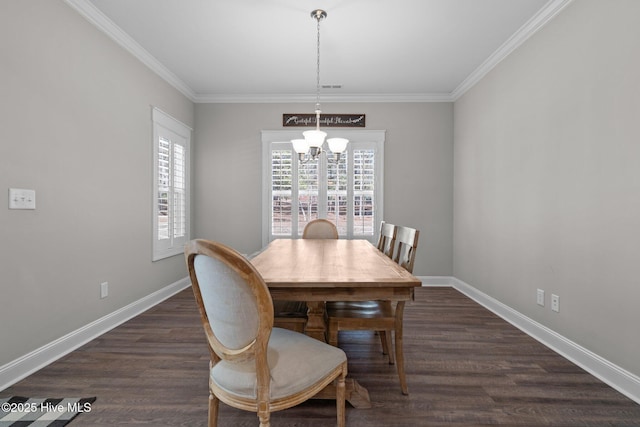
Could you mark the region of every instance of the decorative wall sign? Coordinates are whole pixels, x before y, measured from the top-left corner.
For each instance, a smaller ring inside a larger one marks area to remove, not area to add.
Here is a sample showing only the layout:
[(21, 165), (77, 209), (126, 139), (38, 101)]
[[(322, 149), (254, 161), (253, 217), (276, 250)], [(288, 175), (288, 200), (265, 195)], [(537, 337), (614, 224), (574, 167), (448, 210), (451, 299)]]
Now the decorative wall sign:
[[(321, 114), (320, 119), (320, 127), (365, 127), (365, 114)], [(316, 114), (283, 114), (283, 127), (316, 127)]]

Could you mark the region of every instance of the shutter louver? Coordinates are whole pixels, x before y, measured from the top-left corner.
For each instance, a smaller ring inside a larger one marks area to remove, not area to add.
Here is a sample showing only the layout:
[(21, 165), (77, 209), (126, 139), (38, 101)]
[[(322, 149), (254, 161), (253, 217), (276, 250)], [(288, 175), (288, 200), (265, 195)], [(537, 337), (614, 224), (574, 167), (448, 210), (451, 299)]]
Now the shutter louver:
[(347, 230), (348, 200), (347, 195), (348, 177), (347, 173), (348, 151), (344, 151), (341, 155), (339, 163), (331, 162), (327, 165), (327, 219), (335, 223), (338, 230), (339, 235), (347, 235)]
[(271, 167), (272, 197), (272, 232), (274, 236), (290, 236), (292, 233), (292, 165), (292, 150), (272, 150)]
[(170, 174), (170, 141), (160, 137), (158, 144), (158, 182), (156, 183), (158, 192), (157, 197), (157, 240), (165, 240), (169, 239), (169, 220)]
[(354, 162), (353, 166), (354, 174), (354, 191), (353, 195), (354, 213), (354, 235), (359, 236), (369, 236), (375, 233), (373, 221), (374, 204), (375, 164), (375, 154), (374, 150), (366, 149), (353, 151)]
[(318, 219), (319, 172), (319, 161), (318, 160), (298, 165), (298, 235), (301, 236), (307, 223), (314, 219)]
[(178, 144), (173, 144), (173, 168), (172, 172), (173, 184), (173, 238), (180, 238), (186, 236), (186, 168), (185, 147)]

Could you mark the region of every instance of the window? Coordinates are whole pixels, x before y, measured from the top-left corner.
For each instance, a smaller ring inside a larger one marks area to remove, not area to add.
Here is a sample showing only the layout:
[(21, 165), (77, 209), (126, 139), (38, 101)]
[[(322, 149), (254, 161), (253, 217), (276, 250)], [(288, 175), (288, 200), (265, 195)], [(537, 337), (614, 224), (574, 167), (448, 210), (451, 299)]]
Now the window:
[(300, 164), (289, 140), (300, 136), (300, 131), (263, 131), (263, 210), (263, 245), (277, 238), (300, 238), (307, 222), (317, 218), (327, 218), (336, 224), (341, 238), (362, 238), (374, 241), (378, 223), (383, 217), (383, 161), (384, 131), (352, 131), (341, 131), (340, 135), (350, 139), (346, 152), (342, 153), (339, 163), (334, 163), (332, 154), (328, 152), (330, 161), (324, 153), (315, 161)]
[(184, 244), (190, 239), (189, 207), (190, 203), (189, 183), (190, 157), (190, 137), (191, 129), (159, 110), (154, 108), (152, 113), (153, 119), (153, 151), (154, 155), (153, 198), (153, 261), (183, 253)]

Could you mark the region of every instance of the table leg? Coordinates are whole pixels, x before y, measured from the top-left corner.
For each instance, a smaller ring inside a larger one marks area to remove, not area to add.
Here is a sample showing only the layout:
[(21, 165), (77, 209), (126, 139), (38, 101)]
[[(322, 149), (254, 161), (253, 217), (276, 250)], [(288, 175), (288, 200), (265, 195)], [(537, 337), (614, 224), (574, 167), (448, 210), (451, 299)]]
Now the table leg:
[(326, 342), (325, 334), (326, 332), (326, 328), (324, 315), (325, 313), (324, 302), (320, 301), (307, 302), (308, 311), (307, 314), (307, 322), (305, 330), (306, 335), (310, 336), (321, 341)]
[[(368, 390), (360, 385), (354, 378), (346, 378), (345, 383), (346, 389), (345, 394), (345, 398), (355, 409), (368, 409), (372, 407), (369, 396)], [(336, 399), (336, 388), (335, 384), (330, 384), (312, 398), (317, 399)]]
[(371, 402), (369, 396), (368, 390), (359, 384), (356, 379), (352, 379), (346, 378), (346, 399), (354, 408), (361, 409), (367, 409), (372, 407)]
[[(305, 334), (326, 343), (325, 302), (312, 301), (307, 303), (308, 310), (307, 315), (307, 323), (305, 329)], [(371, 408), (371, 404), (369, 396), (368, 390), (362, 386), (354, 378), (347, 378), (345, 383), (346, 387), (345, 398), (354, 408), (363, 409)], [(335, 399), (336, 395), (336, 388), (334, 384), (330, 384), (314, 398), (327, 399)]]
[(395, 321), (396, 325), (395, 332), (395, 341), (396, 363), (402, 392), (404, 395), (408, 395), (408, 389), (405, 372), (403, 348), (403, 316), (405, 304), (405, 301), (398, 301), (395, 313), (396, 317)]

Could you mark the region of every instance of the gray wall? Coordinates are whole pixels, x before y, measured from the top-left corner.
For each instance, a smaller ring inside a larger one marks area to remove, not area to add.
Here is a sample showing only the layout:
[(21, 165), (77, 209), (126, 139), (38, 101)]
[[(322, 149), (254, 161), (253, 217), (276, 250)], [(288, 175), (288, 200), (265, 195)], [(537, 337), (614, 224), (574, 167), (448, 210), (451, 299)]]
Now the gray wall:
[[(361, 104), (322, 104), (325, 113), (366, 113), (367, 129), (386, 130), (385, 157), (384, 212), (386, 221), (419, 228), (421, 232), (414, 273), (418, 275), (452, 275), (452, 251), (453, 107), (451, 103), (367, 103)], [(196, 104), (195, 189), (195, 233), (199, 237), (217, 240), (235, 247), (242, 252), (249, 253), (259, 249), (261, 245), (262, 192), (261, 181), (261, 130), (281, 130), (282, 114), (309, 112), (314, 108), (311, 104)]]
[[(193, 104), (60, 0), (1, 0), (0, 5), (0, 190), (4, 195), (0, 209), (0, 366), (23, 355), (186, 276), (183, 258), (179, 256), (156, 263), (151, 263), (152, 159), (151, 106), (156, 106), (193, 127)], [(38, 208), (34, 211), (7, 210), (7, 190), (11, 187), (36, 189)], [(99, 282), (109, 281), (111, 293), (107, 299), (99, 300)]]
[[(640, 258), (640, 88), (638, 81), (640, 74), (640, 2), (633, 0), (577, 0), (505, 60), (455, 104), (454, 205), (454, 275), (460, 279), (636, 375), (640, 375), (640, 341), (637, 330), (640, 324), (638, 266)], [(546, 308), (536, 306), (536, 288), (543, 288), (547, 295)], [(560, 296), (560, 313), (550, 311), (549, 297), (552, 292)]]
[[(422, 233), (415, 274), (455, 276), (622, 367), (640, 376), (640, 343), (634, 328), (640, 321), (637, 305), (640, 295), (634, 269), (640, 254), (640, 152), (638, 120), (640, 109), (640, 29), (633, 20), (640, 15), (640, 1), (577, 0), (455, 103), (326, 104), (325, 112), (367, 113), (367, 129), (387, 129), (385, 168), (385, 220), (421, 229)], [(194, 235), (223, 241), (247, 253), (261, 246), (261, 130), (280, 130), (281, 113), (309, 111), (311, 104), (193, 104), (59, 0), (2, 0), (0, 6), (0, 190), (17, 187), (37, 190), (37, 211), (12, 211), (0, 207), (0, 366), (186, 276), (181, 256), (151, 263), (151, 104), (194, 127)], [(535, 305), (535, 288), (562, 296), (560, 314)], [(110, 282), (110, 297), (99, 300), (99, 282)]]

